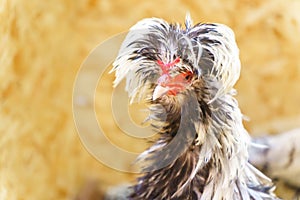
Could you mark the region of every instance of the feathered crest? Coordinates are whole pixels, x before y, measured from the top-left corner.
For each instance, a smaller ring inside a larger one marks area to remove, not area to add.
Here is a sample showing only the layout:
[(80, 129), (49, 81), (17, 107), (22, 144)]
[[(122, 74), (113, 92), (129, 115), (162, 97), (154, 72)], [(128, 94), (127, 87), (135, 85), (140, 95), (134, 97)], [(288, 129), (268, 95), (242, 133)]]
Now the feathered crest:
[(239, 77), (240, 71), (239, 51), (236, 44), (232, 30), (225, 25), (217, 24), (198, 24), (193, 27), (189, 14), (186, 16), (185, 29), (178, 24), (170, 24), (162, 19), (154, 18), (143, 19), (131, 28), (124, 41), (121, 47), (118, 55), (113, 65), (114, 66), (112, 71), (116, 71), (116, 78), (114, 83), (115, 87), (125, 76), (127, 80), (126, 89), (133, 101), (137, 96), (139, 100), (148, 96), (146, 91), (154, 84), (155, 84), (160, 72), (157, 62), (159, 60), (165, 63), (172, 62), (176, 57), (180, 57), (184, 65), (188, 66), (200, 76), (211, 76), (221, 83), (220, 89), (214, 99), (231, 90)]

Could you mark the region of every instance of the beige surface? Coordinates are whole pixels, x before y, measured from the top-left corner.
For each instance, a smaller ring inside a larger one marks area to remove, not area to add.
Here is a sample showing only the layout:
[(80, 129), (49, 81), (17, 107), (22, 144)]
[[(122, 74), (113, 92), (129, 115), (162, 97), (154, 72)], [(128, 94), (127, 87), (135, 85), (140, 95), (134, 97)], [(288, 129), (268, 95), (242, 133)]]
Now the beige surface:
[[(184, 21), (185, 12), (189, 10), (195, 22), (205, 21), (225, 23), (234, 29), (241, 52), (242, 75), (237, 87), (239, 93), (238, 97), (242, 111), (252, 120), (245, 123), (249, 131), (256, 134), (263, 132), (276, 132), (300, 126), (300, 95), (299, 91), (300, 67), (299, 47), (300, 43), (300, 2), (293, 0), (233, 0), (224, 2), (220, 0), (200, 1), (161, 1), (157, 0), (147, 1), (70, 0), (62, 1), (56, 0), (50, 1), (0, 0), (0, 81), (0, 121), (0, 199), (71, 199), (87, 180), (94, 179), (99, 180), (101, 188), (127, 180), (133, 176), (112, 170), (102, 165), (89, 155), (79, 141), (72, 118), (72, 86), (78, 69), (83, 60), (96, 45), (112, 35), (126, 30), (136, 22), (145, 17), (160, 17), (170, 21)], [(104, 87), (99, 86), (97, 93), (109, 95), (113, 76), (109, 75)], [(114, 133), (118, 130), (108, 116), (104, 117), (107, 131)], [(127, 139), (116, 134), (111, 136), (127, 145)], [(100, 98), (96, 106), (105, 105)], [(98, 114), (100, 119), (105, 113)]]

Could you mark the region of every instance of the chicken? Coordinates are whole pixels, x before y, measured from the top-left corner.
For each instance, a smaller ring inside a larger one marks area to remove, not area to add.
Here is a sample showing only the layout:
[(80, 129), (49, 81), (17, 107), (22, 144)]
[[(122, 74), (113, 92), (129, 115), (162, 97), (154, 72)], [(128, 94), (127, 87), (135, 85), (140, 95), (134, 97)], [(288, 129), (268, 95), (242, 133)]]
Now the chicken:
[(177, 199), (226, 200), (277, 199), (273, 192), (274, 188), (272, 181), (249, 163), (247, 149), (250, 144), (250, 138), (242, 123), (243, 116), (234, 97), (236, 92), (233, 88), (240, 75), (240, 68), (239, 51), (236, 44), (233, 31), (225, 25), (210, 23), (200, 23), (193, 26), (191, 18), (187, 15), (184, 28), (178, 24), (170, 24), (161, 19), (153, 18), (143, 19), (131, 28), (120, 48), (119, 54), (113, 64), (116, 77), (114, 85), (118, 85), (120, 81), (126, 78), (126, 89), (132, 101), (144, 101), (148, 103), (150, 112), (148, 119), (159, 134), (158, 138), (149, 149), (142, 153), (137, 159), (143, 163), (142, 174), (132, 188), (132, 192), (128, 199), (158, 200)]

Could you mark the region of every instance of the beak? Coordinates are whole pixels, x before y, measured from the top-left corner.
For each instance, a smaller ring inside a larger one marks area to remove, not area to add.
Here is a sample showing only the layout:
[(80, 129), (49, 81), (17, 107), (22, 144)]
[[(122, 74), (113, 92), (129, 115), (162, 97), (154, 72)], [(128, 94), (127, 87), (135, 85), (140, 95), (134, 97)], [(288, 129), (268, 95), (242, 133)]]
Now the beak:
[(154, 90), (152, 97), (153, 100), (155, 100), (167, 93), (169, 90), (169, 88), (167, 87), (162, 87), (161, 85), (157, 85), (155, 89)]

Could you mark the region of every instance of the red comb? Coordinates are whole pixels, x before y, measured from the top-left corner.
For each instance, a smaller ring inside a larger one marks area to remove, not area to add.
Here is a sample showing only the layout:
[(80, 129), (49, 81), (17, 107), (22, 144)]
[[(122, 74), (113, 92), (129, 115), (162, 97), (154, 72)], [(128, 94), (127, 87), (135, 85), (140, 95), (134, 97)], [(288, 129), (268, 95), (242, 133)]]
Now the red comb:
[(180, 58), (178, 56), (175, 60), (169, 63), (164, 63), (163, 61), (159, 60), (157, 62), (158, 64), (161, 68), (163, 72), (163, 73), (167, 73), (170, 68), (176, 64), (180, 62)]

